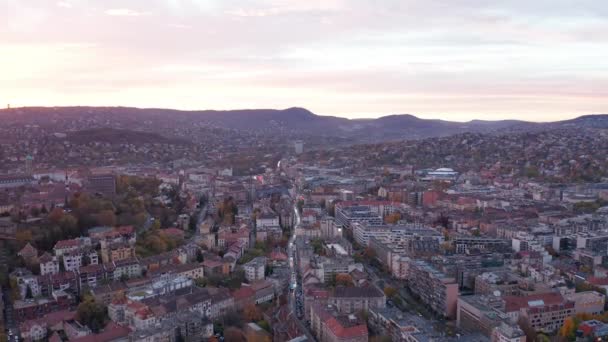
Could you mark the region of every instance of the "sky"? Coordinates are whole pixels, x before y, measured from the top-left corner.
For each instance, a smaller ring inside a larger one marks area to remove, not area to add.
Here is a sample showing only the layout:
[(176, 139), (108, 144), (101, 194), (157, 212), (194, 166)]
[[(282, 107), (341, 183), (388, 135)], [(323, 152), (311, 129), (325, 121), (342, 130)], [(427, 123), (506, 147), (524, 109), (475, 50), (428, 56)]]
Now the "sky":
[(304, 107), (318, 114), (356, 118), (409, 113), (420, 117), (462, 121), (474, 119), (521, 119), (533, 121), (551, 121), (595, 113), (608, 113), (608, 0), (159, 0), (0, 0), (0, 102), (17, 106), (54, 106), (75, 105), (157, 107), (183, 109), (220, 109)]

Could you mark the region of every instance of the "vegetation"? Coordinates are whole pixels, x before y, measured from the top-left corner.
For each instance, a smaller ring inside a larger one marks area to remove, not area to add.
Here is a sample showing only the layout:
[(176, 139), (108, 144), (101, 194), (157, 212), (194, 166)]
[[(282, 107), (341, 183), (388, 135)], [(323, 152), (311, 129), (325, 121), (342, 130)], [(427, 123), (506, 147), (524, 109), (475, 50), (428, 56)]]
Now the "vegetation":
[(83, 298), (82, 302), (78, 306), (76, 316), (77, 320), (86, 325), (94, 332), (98, 332), (105, 326), (108, 319), (107, 314), (107, 309), (105, 305), (96, 302), (94, 298), (90, 294), (86, 294)]
[(195, 281), (198, 286), (203, 287), (211, 286), (212, 287), (225, 287), (234, 290), (240, 288), (241, 284), (245, 282), (245, 274), (243, 270), (236, 270), (228, 276), (222, 275), (211, 275), (204, 278), (200, 278)]
[(158, 228), (160, 222), (156, 221), (151, 230), (140, 234), (136, 244), (136, 251), (138, 256), (145, 257), (162, 253), (172, 250), (184, 243), (183, 240), (177, 237), (171, 236), (167, 234)]
[(217, 210), (217, 214), (218, 218), (221, 223), (230, 225), (235, 223), (235, 218), (238, 213), (238, 208), (232, 197), (228, 197), (222, 201), (219, 205)]

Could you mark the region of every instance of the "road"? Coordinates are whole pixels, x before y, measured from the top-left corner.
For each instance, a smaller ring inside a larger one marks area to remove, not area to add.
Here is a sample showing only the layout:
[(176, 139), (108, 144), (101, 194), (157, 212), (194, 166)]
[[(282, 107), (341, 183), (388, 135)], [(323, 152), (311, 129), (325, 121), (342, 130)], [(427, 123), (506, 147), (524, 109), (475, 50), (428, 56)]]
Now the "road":
[[(5, 327), (7, 331), (7, 338), (9, 338), (9, 341), (18, 341), (17, 325), (15, 321), (13, 316), (13, 312), (12, 303), (10, 297), (10, 289), (3, 289), (1, 295), (3, 295), (4, 302), (5, 308)], [(12, 331), (13, 337), (9, 336), (9, 331)]]
[(304, 322), (299, 318), (298, 313), (297, 304), (298, 300), (295, 296), (299, 296), (303, 311), (303, 300), (302, 287), (298, 277), (297, 262), (295, 252), (296, 227), (300, 224), (300, 215), (294, 200), (293, 211), (294, 209), (295, 220), (288, 246), (289, 263), (291, 270), (291, 282), (289, 296), (289, 306), (296, 323), (300, 329), (307, 337), (311, 341), (316, 341), (316, 340)]

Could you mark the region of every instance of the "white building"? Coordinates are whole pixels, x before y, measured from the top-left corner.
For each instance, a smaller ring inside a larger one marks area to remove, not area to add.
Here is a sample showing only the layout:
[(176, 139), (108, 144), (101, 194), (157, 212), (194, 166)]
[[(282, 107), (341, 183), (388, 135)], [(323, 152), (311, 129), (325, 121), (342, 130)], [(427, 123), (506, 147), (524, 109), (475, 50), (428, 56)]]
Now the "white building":
[(253, 259), (247, 263), (242, 266), (245, 272), (245, 277), (249, 282), (253, 282), (253, 281), (265, 279), (265, 275), (266, 257), (258, 257)]
[(59, 273), (60, 268), (58, 259), (56, 256), (52, 256), (48, 253), (44, 253), (39, 259), (40, 265), (40, 274), (43, 275), (51, 274), (55, 274)]
[(303, 153), (303, 149), (304, 145), (303, 141), (298, 140), (294, 142), (294, 149), (296, 154), (300, 154)]

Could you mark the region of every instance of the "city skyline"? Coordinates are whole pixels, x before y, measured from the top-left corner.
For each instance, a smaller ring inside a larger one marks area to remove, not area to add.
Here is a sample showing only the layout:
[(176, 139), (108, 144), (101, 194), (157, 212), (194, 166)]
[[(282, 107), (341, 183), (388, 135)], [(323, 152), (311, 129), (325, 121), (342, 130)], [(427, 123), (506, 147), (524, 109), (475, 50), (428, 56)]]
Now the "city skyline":
[(0, 41), (0, 102), (14, 106), (62, 106), (73, 105), (155, 107), (192, 110), (197, 109), (284, 108), (300, 106), (320, 115), (366, 118), (408, 113), (421, 117), (456, 121), (514, 119), (533, 121), (551, 121), (571, 118), (586, 114), (605, 113), (608, 102), (608, 42), (600, 33), (608, 30), (608, 4), (600, 1), (514, 1), (498, 5), (475, 0), (445, 2), (439, 1), (352, 1), (330, 0), (314, 2), (268, 0), (252, 1), (56, 1), (41, 5), (33, 1), (6, 0), (0, 7)]

